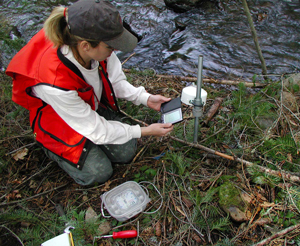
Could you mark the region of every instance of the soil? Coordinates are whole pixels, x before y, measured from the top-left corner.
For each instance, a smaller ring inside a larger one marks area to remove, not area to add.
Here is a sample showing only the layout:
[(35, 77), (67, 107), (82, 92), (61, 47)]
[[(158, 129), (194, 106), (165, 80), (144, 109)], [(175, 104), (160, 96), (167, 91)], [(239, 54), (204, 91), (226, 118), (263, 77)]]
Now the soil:
[[(183, 152), (186, 159), (194, 155), (197, 159), (191, 173), (191, 181), (198, 180), (197, 186), (189, 188), (199, 190), (199, 194), (204, 196), (210, 189), (218, 186), (217, 182), (220, 177), (232, 177), (246, 190), (255, 193), (256, 198), (252, 205), (253, 209), (257, 209), (256, 213), (251, 210), (252, 217), (248, 225), (231, 221), (230, 228), (226, 233), (214, 230), (200, 238), (191, 228), (184, 229), (186, 218), (180, 208), (183, 200), (186, 208), (193, 208), (196, 204), (189, 200), (186, 192), (181, 192), (184, 199), (180, 200), (177, 188), (165, 194), (167, 198), (161, 210), (164, 216), (160, 218), (152, 217), (152, 221), (145, 222), (143, 217), (136, 217), (141, 219), (139, 231), (144, 245), (153, 245), (163, 241), (162, 245), (175, 245), (174, 239), (184, 238), (185, 245), (217, 245), (221, 239), (231, 239), (237, 237), (234, 244), (227, 245), (243, 245), (260, 241), (272, 234), (263, 226), (270, 222), (258, 222), (260, 205), (274, 202), (274, 196), (275, 188), (264, 184), (259, 186), (251, 185), (251, 191), (249, 187), (251, 177), (241, 164), (217, 156), (209, 154), (204, 151), (180, 144), (167, 137), (162, 138), (146, 137), (138, 140), (138, 150), (136, 156), (131, 164), (115, 164), (113, 175), (108, 182), (88, 187), (83, 187), (77, 184), (55, 163), (45, 156), (44, 152), (34, 141), (28, 121), (28, 112), (17, 108), (11, 102), (9, 97), (2, 97), (2, 108), (1, 112), (3, 132), (2, 136), (1, 161), (1, 172), (0, 183), (1, 187), (0, 196), (0, 210), (2, 214), (19, 209), (29, 212), (42, 221), (46, 213), (58, 215), (58, 203), (67, 214), (71, 208), (80, 211), (85, 211), (91, 207), (99, 216), (101, 212), (101, 194), (129, 180), (136, 180), (138, 175), (142, 178), (150, 178), (161, 190), (169, 185), (166, 185), (180, 176), (176, 173), (172, 173), (168, 168), (163, 157), (168, 151)], [(184, 85), (181, 81), (173, 81), (161, 79), (157, 80), (150, 76), (142, 76), (136, 75), (133, 79), (133, 85), (146, 84), (149, 92), (155, 94), (166, 94), (173, 98), (178, 96)], [(20, 221), (14, 223), (2, 219), (0, 227), (0, 245), (22, 245), (19, 241), (17, 236), (20, 232), (33, 227), (32, 222)], [(210, 94), (225, 98), (231, 93), (232, 87), (211, 88)], [(224, 218), (228, 217), (225, 212), (220, 209), (217, 201), (211, 201), (206, 204), (215, 207), (219, 217)], [(203, 125), (200, 130), (199, 138), (204, 138), (210, 128)], [(147, 115), (140, 121), (151, 125), (153, 115)], [(25, 154), (14, 159), (13, 155), (20, 149), (27, 149)], [(226, 153), (228, 146), (210, 146)], [(137, 229), (137, 225), (136, 221), (127, 225), (127, 229)], [(98, 245), (111, 245), (110, 241), (97, 240)], [(289, 241), (299, 236), (299, 229), (289, 237)], [(213, 104), (213, 100), (208, 100), (204, 113), (208, 111), (209, 107)], [(271, 245), (282, 245), (282, 239), (274, 240)], [(173, 217), (167, 209), (173, 207), (177, 217)], [(135, 119), (125, 116), (126, 121), (136, 124)], [(91, 235), (86, 235), (86, 242), (92, 243), (93, 239)], [(192, 111), (189, 107), (184, 109), (186, 114), (192, 116)], [(19, 109), (16, 117), (10, 114)], [(119, 229), (118, 225), (112, 225), (112, 229)], [(151, 176), (151, 170), (159, 172)], [(149, 204), (157, 206), (154, 200)], [(126, 105), (122, 105), (122, 110), (126, 110)], [(276, 212), (284, 210), (277, 207)], [(207, 219), (212, 217), (207, 213)], [(3, 96), (5, 90), (1, 89)], [(2, 73), (2, 79), (6, 79)], [(212, 121), (218, 120), (213, 117)], [(146, 166), (148, 173), (144, 170)]]

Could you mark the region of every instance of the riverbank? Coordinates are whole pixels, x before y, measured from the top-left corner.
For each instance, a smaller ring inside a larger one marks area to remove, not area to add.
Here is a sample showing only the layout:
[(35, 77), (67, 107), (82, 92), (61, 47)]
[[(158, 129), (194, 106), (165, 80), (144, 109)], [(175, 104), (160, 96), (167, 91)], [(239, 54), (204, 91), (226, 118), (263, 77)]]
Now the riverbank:
[[(119, 245), (250, 245), (260, 242), (260, 245), (288, 245), (299, 241), (300, 198), (299, 179), (299, 108), (291, 108), (281, 99), (284, 92), (291, 92), (299, 106), (299, 86), (290, 79), (279, 81), (254, 90), (241, 84), (215, 86), (209, 83), (204, 83), (204, 88), (208, 93), (207, 103), (204, 109), (204, 117), (199, 127), (198, 144), (193, 144), (193, 133), (194, 125), (192, 109), (183, 105), (184, 121), (176, 125), (171, 135), (163, 138), (146, 137), (138, 141), (138, 153), (130, 165), (114, 165), (114, 174), (108, 182), (91, 187), (80, 187), (53, 162), (46, 157), (41, 149), (35, 144), (28, 121), (28, 112), (11, 102), (11, 83), (9, 78), (1, 72), (1, 126), (0, 231), (0, 245), (37, 245), (63, 232), (66, 221), (75, 226), (73, 237), (76, 245), (91, 245), (94, 239), (96, 245), (114, 245), (114, 240), (94, 238), (114, 231), (134, 229), (139, 231), (138, 238), (117, 240)], [(160, 203), (159, 196), (155, 190), (148, 187), (151, 201), (146, 208), (151, 211), (160, 209), (154, 214), (140, 214), (128, 221), (121, 223), (112, 218), (106, 219), (101, 216), (101, 202), (100, 195), (129, 180), (138, 182), (147, 181), (154, 184), (163, 197), (163, 205), (159, 208)], [(162, 94), (174, 98), (179, 96), (186, 83), (179, 78), (159, 76), (151, 70), (139, 71), (133, 69), (126, 72), (129, 81), (134, 85), (143, 85), (152, 94)], [(121, 110), (127, 114), (122, 119), (131, 124), (150, 124), (157, 121), (159, 117), (153, 110), (120, 101)], [(56, 207), (61, 207), (66, 215), (59, 217)], [(214, 104), (217, 109), (207, 118)], [(215, 104), (219, 100), (223, 103)]]

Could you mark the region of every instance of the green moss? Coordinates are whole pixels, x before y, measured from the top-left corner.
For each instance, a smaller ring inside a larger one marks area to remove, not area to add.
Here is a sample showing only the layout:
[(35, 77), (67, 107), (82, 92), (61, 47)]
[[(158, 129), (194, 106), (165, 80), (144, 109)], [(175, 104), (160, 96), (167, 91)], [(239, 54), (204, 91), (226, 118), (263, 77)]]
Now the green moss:
[(238, 189), (230, 182), (225, 182), (224, 184), (220, 186), (219, 191), (219, 204), (227, 208), (231, 206), (235, 206), (239, 208), (242, 211), (246, 210), (244, 209), (245, 205), (240, 196), (240, 193)]

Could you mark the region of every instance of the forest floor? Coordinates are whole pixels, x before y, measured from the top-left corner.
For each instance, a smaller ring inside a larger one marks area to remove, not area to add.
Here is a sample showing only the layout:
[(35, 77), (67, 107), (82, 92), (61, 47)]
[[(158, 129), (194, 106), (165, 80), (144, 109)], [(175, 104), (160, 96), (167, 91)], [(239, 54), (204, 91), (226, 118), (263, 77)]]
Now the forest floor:
[[(132, 162), (126, 165), (118, 164), (114, 165), (114, 174), (108, 182), (90, 187), (84, 187), (77, 184), (55, 163), (46, 157), (42, 150), (35, 142), (29, 123), (27, 111), (11, 101), (11, 79), (1, 72), (1, 104), (0, 191), (0, 245), (38, 245), (61, 234), (68, 225), (74, 226), (73, 237), (76, 245), (249, 245), (300, 245), (300, 195), (299, 156), (300, 144), (299, 83), (297, 76), (292, 79), (285, 76), (278, 77), (278, 81), (257, 81), (253, 77), (254, 83), (237, 83), (230, 81), (215, 81), (205, 78), (203, 88), (209, 93), (200, 122), (197, 142), (193, 142), (194, 132), (193, 108), (183, 105), (184, 119), (181, 123), (176, 124), (172, 133), (165, 137), (146, 137), (138, 140), (138, 151)], [(144, 210), (149, 213), (141, 213), (121, 223), (114, 218), (106, 218), (101, 213), (101, 195), (127, 181), (135, 181), (142, 184), (151, 199)], [(135, 86), (143, 85), (149, 93), (160, 94), (173, 98), (179, 97), (182, 90), (194, 78), (188, 78), (156, 75), (153, 71), (126, 70), (127, 79)], [(124, 121), (133, 124), (145, 125), (158, 122), (159, 114), (144, 107), (120, 101)], [(120, 230), (138, 230), (138, 237), (125, 239), (99, 238)]]

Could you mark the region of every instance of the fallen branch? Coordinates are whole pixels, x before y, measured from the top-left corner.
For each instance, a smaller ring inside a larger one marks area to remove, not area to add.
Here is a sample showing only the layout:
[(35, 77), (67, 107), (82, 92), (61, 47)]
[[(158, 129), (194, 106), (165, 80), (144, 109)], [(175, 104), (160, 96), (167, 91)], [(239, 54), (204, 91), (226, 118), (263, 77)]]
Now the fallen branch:
[[(236, 161), (246, 165), (248, 167), (255, 167), (259, 169), (259, 171), (267, 173), (273, 176), (274, 176), (286, 179), (290, 181), (300, 183), (300, 177), (281, 170), (279, 171), (264, 167), (254, 163), (247, 161), (243, 159), (225, 154), (209, 148), (202, 145), (188, 142), (172, 136), (170, 136), (170, 138), (176, 141), (183, 143), (192, 147), (198, 148), (203, 150), (207, 152), (221, 157), (232, 161)], [(144, 126), (148, 126), (148, 124), (142, 121), (137, 120), (132, 117), (124, 112), (125, 111), (120, 111), (123, 113), (127, 116), (133, 120), (138, 122), (144, 125)]]
[[(236, 86), (241, 83), (243, 83), (246, 87), (259, 88), (265, 87), (267, 84), (262, 83), (258, 83), (242, 81), (223, 80), (217, 80), (210, 78), (204, 78), (203, 81), (205, 83), (219, 84), (228, 85), (232, 85)], [(197, 82), (197, 78), (195, 77), (178, 76), (172, 75), (161, 75), (155, 74), (154, 76), (158, 78), (163, 78), (171, 80), (177, 80), (189, 82)], [(123, 69), (124, 72), (129, 73), (132, 71), (129, 69)]]
[[(202, 145), (188, 142), (172, 136), (170, 136), (170, 138), (176, 141), (183, 143), (192, 147), (198, 148), (203, 150), (207, 152), (221, 157), (232, 161), (236, 161), (246, 165), (248, 167), (254, 167), (258, 168), (261, 172), (265, 172), (273, 176), (274, 176), (286, 179), (290, 181), (300, 183), (300, 177), (281, 170), (279, 171), (273, 170), (269, 168), (263, 167), (254, 163), (244, 160), (240, 158), (228, 155), (209, 148)], [(124, 113), (127, 116), (133, 120), (138, 122), (144, 125), (144, 126), (148, 126), (148, 124), (144, 122), (135, 119), (123, 111), (120, 112)]]
[(223, 98), (217, 97), (214, 101), (214, 103), (213, 104), (204, 118), (205, 118), (203, 122), (207, 125), (208, 123), (212, 118), (215, 114), (219, 108), (223, 100)]
[(298, 176), (293, 175), (287, 172), (273, 170), (269, 168), (263, 167), (254, 163), (244, 160), (240, 158), (228, 155), (209, 148), (202, 145), (188, 142), (172, 136), (170, 136), (170, 138), (176, 141), (183, 143), (192, 147), (198, 148), (203, 150), (207, 152), (224, 158), (230, 160), (239, 162), (246, 165), (248, 167), (256, 167), (262, 172), (264, 172), (270, 174), (270, 175), (286, 179), (290, 181), (300, 183), (300, 177)]
[(300, 224), (299, 224), (292, 226), (285, 229), (276, 233), (269, 237), (265, 239), (260, 242), (253, 245), (251, 246), (262, 246), (267, 244), (270, 243), (273, 239), (281, 237), (290, 232), (299, 228), (300, 228)]

